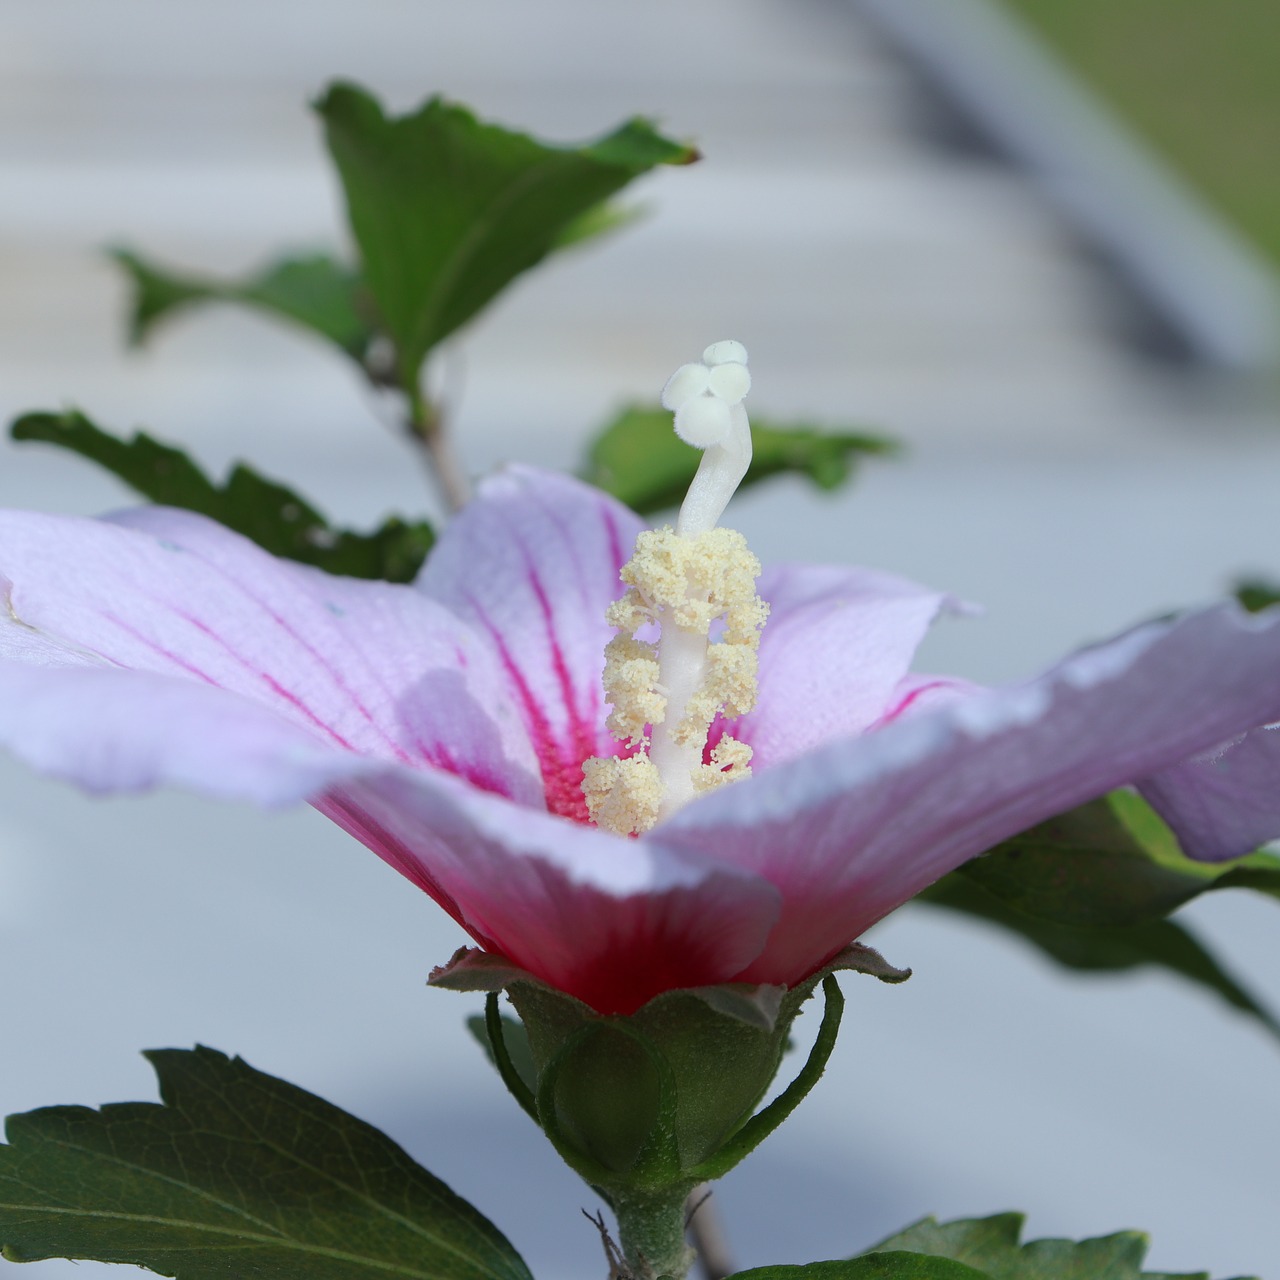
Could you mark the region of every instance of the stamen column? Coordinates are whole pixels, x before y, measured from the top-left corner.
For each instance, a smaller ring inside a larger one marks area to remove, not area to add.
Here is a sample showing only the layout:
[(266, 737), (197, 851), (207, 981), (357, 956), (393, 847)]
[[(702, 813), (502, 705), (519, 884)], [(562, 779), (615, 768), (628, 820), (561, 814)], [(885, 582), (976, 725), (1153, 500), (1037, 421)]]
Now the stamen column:
[[(602, 758), (584, 762), (584, 791), (592, 817), (601, 826), (625, 834), (643, 831), (707, 789), (749, 775), (750, 748), (724, 734), (705, 763), (709, 732), (716, 716), (739, 717), (755, 703), (756, 646), (768, 610), (753, 589), (760, 567), (740, 534), (716, 524), (752, 460), (750, 430), (742, 400), (750, 386), (745, 349), (737, 342), (718, 342), (705, 350), (703, 362), (680, 367), (662, 392), (664, 406), (674, 411), (677, 435), (705, 452), (675, 527), (642, 533), (622, 576), (629, 591), (607, 611), (608, 621), (620, 631), (606, 650), (605, 692), (613, 708), (608, 728), (638, 750), (626, 759)], [(660, 633), (657, 643), (637, 637), (654, 623)], [(723, 636), (713, 643), (709, 632), (718, 618), (724, 621)]]

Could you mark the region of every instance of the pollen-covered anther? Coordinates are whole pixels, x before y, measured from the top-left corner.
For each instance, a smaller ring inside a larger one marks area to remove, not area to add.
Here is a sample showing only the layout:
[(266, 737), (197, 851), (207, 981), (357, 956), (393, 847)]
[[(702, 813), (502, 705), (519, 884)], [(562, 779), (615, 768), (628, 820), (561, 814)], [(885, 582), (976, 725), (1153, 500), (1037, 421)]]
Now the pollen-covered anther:
[(744, 779), (751, 775), (750, 762), (753, 752), (750, 746), (726, 734), (712, 751), (710, 763), (700, 766), (693, 779), (695, 790), (701, 793), (715, 789), (727, 783)]
[(663, 793), (662, 780), (655, 765), (643, 753), (626, 758), (605, 757), (588, 759), (584, 763), (583, 791), (589, 814), (597, 826), (620, 835), (641, 834), (656, 823)]
[(733, 718), (745, 715), (754, 708), (758, 691), (757, 666), (758, 633), (752, 632), (748, 640), (738, 643), (724, 641), (710, 646), (708, 653), (708, 672), (704, 685), (725, 716)]
[(603, 684), (606, 700), (614, 707), (606, 722), (609, 730), (615, 737), (638, 744), (644, 737), (646, 726), (661, 723), (665, 715), (666, 699), (656, 689), (659, 671), (655, 645), (635, 639), (632, 635), (622, 631), (606, 645)]

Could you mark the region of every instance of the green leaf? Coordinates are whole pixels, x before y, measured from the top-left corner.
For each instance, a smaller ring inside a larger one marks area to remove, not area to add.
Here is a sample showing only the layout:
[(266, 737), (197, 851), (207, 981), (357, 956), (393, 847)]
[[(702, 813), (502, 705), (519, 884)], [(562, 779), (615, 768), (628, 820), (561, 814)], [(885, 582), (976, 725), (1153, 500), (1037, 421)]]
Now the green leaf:
[(729, 1280), (990, 1280), (986, 1273), (960, 1262), (917, 1254), (895, 1252), (869, 1254), (855, 1259), (819, 1262), (800, 1265), (784, 1265), (768, 1266), (737, 1273)]
[[(633, 405), (623, 410), (595, 440), (581, 474), (590, 483), (605, 490), (642, 515), (680, 504), (703, 455), (682, 441), (674, 433), (671, 413), (659, 407)], [(753, 460), (742, 487), (788, 471), (805, 475), (820, 488), (832, 490), (848, 480), (859, 457), (892, 454), (898, 447), (886, 439), (865, 434), (826, 431), (808, 424), (775, 425), (752, 417)]]
[(125, 441), (103, 431), (76, 410), (62, 413), (32, 412), (13, 422), (10, 435), (17, 441), (39, 441), (65, 448), (103, 466), (144, 497), (152, 501), (201, 513), (244, 535), (274, 555), (306, 563), (339, 575), (407, 582), (414, 577), (435, 539), (430, 526), (424, 523), (409, 524), (393, 516), (369, 535), (333, 528), (315, 508), (289, 488), (261, 476), (243, 465), (236, 465), (223, 485), (215, 485), (182, 451), (160, 443), (142, 432)]
[(615, 202), (604, 202), (589, 209), (566, 225), (556, 238), (553, 247), (558, 250), (576, 247), (605, 236), (611, 235), (642, 220), (649, 213), (645, 205), (626, 205)]
[(1205, 891), (1246, 886), (1280, 898), (1280, 858), (1263, 852), (1215, 865), (1186, 858), (1169, 828), (1136, 792), (1116, 791), (1021, 833), (966, 864), (960, 872), (1009, 905), (1029, 915), (1059, 923), (1077, 925), (1127, 925), (1161, 918)]
[(1280, 603), (1280, 585), (1273, 582), (1260, 579), (1249, 579), (1238, 583), (1235, 592), (1236, 597), (1242, 606), (1251, 612), (1258, 612), (1272, 605)]
[(385, 328), (395, 343), (399, 386), (416, 399), (421, 365), (430, 349), (470, 319), (503, 288), (561, 244), (582, 238), (583, 226), (578, 220), (656, 164), (687, 163), (697, 158), (695, 150), (660, 136), (648, 122), (636, 118), (600, 140), (578, 147), (550, 147), (529, 136), (479, 121), (469, 110), (436, 97), (408, 115), (388, 118), (372, 95), (352, 84), (337, 83), (316, 104), (345, 192), (350, 224), (361, 255), (363, 273)]
[(125, 269), (134, 286), (130, 322), (130, 342), (140, 346), (160, 322), (183, 309), (213, 302), (231, 302), (252, 306), (296, 323), (330, 341), (363, 365), (375, 335), (369, 316), (369, 307), (358, 272), (322, 254), (285, 258), (242, 280), (221, 280), (170, 271), (127, 249), (114, 249), (111, 256)]
[(527, 1268), (497, 1228), (380, 1132), (321, 1099), (209, 1048), (163, 1050), (146, 1053), (158, 1075), (163, 1103), (117, 1103), (100, 1108), (51, 1107), (8, 1118), (8, 1146), (0, 1146), (0, 1252), (11, 1262), (63, 1257), (139, 1265), (184, 1280), (254, 1277), (273, 1280), (348, 1280), (402, 1277), (423, 1280), (531, 1280)]
[(1140, 1271), (1148, 1246), (1148, 1238), (1140, 1232), (1126, 1231), (1078, 1242), (1062, 1239), (1042, 1239), (1023, 1244), (1018, 1243), (1024, 1219), (1022, 1214), (1005, 1213), (983, 1218), (941, 1223), (929, 1216), (874, 1246), (869, 1256), (878, 1256), (897, 1249), (966, 1263), (993, 1280), (1210, 1280), (1206, 1272), (1174, 1277)]
[(1023, 938), (1060, 965), (1082, 972), (1121, 972), (1144, 966), (1166, 969), (1212, 992), (1255, 1020), (1280, 1039), (1280, 1021), (1245, 986), (1232, 976), (1188, 929), (1170, 920), (1151, 920), (1128, 926), (1086, 926), (1057, 923), (1019, 912), (958, 871), (930, 886), (912, 901), (963, 913), (1003, 928)]

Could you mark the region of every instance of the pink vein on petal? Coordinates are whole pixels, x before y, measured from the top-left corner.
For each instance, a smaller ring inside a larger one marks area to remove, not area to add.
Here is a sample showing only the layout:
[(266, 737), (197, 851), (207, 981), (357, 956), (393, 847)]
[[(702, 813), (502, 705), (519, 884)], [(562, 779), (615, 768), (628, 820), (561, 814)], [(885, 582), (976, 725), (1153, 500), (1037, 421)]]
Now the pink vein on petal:
[[(218, 682), (201, 669), (135, 628), (114, 614), (103, 611), (98, 615), (104, 620), (114, 625), (141, 645), (171, 662), (180, 669), (214, 687), (222, 687)], [(117, 660), (105, 654), (100, 654), (117, 667), (122, 666)]]
[[(589, 820), (585, 799), (581, 791), (582, 759), (574, 763), (565, 760), (561, 745), (557, 742), (548, 718), (510, 652), (501, 633), (475, 598), (468, 596), (468, 602), (495, 645), (502, 665), (513, 683), (526, 715), (527, 727), (539, 764), (547, 807), (550, 812), (584, 823)], [(571, 777), (576, 767), (577, 782)]]
[(888, 708), (867, 730), (869, 732), (893, 722), (908, 710), (921, 696), (939, 689), (952, 687), (953, 682), (941, 679), (922, 684), (912, 689), (894, 705)]
[[(184, 548), (184, 554), (190, 555), (230, 584), (255, 605), (263, 610), (267, 617), (310, 656), (344, 696), (369, 727), (373, 729), (400, 760), (409, 763), (412, 757), (391, 737), (347, 683), (339, 670), (283, 617), (258, 596), (247, 589), (243, 583), (207, 557)], [(206, 623), (179, 610), (173, 611), (221, 645), (228, 654), (252, 669), (221, 636)], [(291, 701), (319, 723), (314, 714), (293, 695), (287, 695)], [(365, 662), (389, 697), (391, 692), (374, 667)], [(339, 738), (350, 749), (356, 749)]]

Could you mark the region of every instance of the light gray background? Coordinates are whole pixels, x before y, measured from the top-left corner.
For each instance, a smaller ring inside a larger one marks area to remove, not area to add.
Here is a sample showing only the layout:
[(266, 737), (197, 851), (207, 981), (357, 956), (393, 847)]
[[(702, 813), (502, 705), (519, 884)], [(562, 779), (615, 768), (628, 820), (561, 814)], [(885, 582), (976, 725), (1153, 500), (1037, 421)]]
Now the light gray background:
[[(1085, 640), (1218, 593), (1241, 569), (1280, 571), (1273, 502), (1280, 459), (1275, 413), (1258, 397), (1142, 355), (1124, 298), (1018, 176), (947, 132), (913, 78), (844, 7), (811, 0), (483, 3), (230, 0), (218, 6), (143, 0), (6, 0), (0, 11), (0, 413), (75, 403), (116, 428), (145, 424), (219, 468), (235, 456), (292, 478), (345, 521), (420, 509), (426, 489), (347, 370), (308, 340), (232, 312), (181, 322), (139, 357), (121, 351), (123, 287), (97, 249), (122, 241), (195, 267), (245, 269), (280, 246), (333, 244), (341, 217), (305, 101), (335, 74), (362, 79), (400, 109), (439, 89), (491, 116), (565, 141), (597, 133), (639, 110), (700, 141), (708, 160), (642, 184), (654, 214), (641, 228), (531, 276), (462, 342), (450, 364), (462, 457), (476, 474), (506, 458), (567, 467), (614, 404), (654, 393), (670, 370), (721, 336), (749, 345), (757, 412), (875, 425), (909, 442), (907, 461), (873, 466), (850, 492), (820, 501), (788, 481), (742, 499), (735, 517), (762, 557), (862, 561), (947, 587), (988, 606), (984, 620), (949, 624), (927, 643), (924, 665), (985, 680), (1018, 678)], [(493, 1079), (460, 1025), (477, 1000), (424, 990), (424, 975), (463, 939), (431, 903), (314, 813), (266, 815), (182, 796), (96, 803), (0, 762), (0, 1102), (4, 1110), (153, 1096), (139, 1047), (209, 1043), (307, 1086), (383, 1126), (505, 1228), (541, 1278), (600, 1276), (598, 1244), (577, 1208), (594, 1206)], [(1276, 1209), (1280, 1048), (1248, 1021), (1157, 975), (1094, 983), (1064, 978), (1016, 944), (918, 908), (881, 925), (871, 940), (917, 975), (902, 989), (849, 978), (846, 1029), (827, 1078), (793, 1121), (723, 1185), (719, 1197), (742, 1266), (851, 1253), (927, 1211), (950, 1216), (1026, 1208), (1033, 1234), (1089, 1235), (1135, 1225), (1153, 1232), (1151, 1267), (1268, 1275), (1280, 1259)], [(76, 460), (0, 444), (0, 503), (89, 513), (121, 504), (121, 490)], [(1186, 915), (1260, 989), (1280, 1001), (1274, 904), (1226, 895)], [(53, 1261), (22, 1272), (38, 1280), (98, 1272)]]

